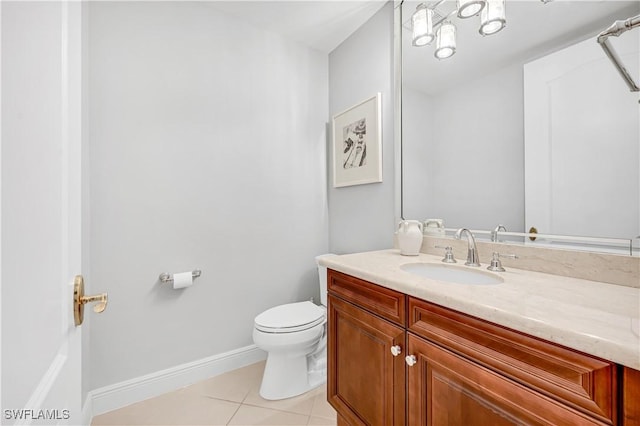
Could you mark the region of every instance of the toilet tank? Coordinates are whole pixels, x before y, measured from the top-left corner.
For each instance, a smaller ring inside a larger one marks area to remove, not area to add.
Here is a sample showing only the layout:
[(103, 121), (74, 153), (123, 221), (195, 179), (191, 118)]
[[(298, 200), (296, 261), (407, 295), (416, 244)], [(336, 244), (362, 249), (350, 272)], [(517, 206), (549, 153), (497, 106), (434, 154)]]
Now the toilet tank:
[(327, 305), (327, 267), (319, 265), (319, 260), (322, 258), (338, 256), (334, 254), (324, 254), (318, 256), (315, 258), (318, 270), (320, 289), (320, 296), (321, 304), (326, 307)]

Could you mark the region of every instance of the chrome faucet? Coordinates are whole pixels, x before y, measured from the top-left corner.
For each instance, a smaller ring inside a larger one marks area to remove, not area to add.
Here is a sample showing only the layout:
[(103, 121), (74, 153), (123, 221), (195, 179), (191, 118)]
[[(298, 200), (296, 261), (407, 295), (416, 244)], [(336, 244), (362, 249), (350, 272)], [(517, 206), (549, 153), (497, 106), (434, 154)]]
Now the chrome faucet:
[(491, 241), (493, 242), (497, 242), (498, 240), (498, 232), (501, 231), (501, 230), (506, 232), (507, 230), (505, 226), (501, 224), (499, 224), (491, 233)]
[(465, 228), (461, 228), (456, 231), (455, 238), (461, 240), (462, 234), (466, 232), (467, 236), (468, 244), (468, 256), (465, 265), (479, 267), (480, 265), (478, 257), (478, 253), (474, 236), (469, 229)]

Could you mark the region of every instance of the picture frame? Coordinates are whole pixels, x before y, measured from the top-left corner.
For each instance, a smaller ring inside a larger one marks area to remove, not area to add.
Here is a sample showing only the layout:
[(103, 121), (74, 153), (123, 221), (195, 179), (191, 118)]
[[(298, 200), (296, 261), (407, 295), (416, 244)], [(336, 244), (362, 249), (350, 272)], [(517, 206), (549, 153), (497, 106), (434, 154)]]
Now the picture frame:
[(381, 92), (333, 116), (332, 121), (332, 151), (333, 173), (333, 188), (382, 182), (381, 106)]

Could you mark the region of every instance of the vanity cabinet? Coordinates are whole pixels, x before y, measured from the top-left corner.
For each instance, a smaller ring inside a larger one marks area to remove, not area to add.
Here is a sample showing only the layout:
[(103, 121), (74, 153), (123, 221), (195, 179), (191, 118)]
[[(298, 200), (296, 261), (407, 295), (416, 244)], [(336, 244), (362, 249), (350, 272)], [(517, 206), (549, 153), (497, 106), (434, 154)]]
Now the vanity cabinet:
[(377, 285), (330, 269), (328, 275), (329, 306), (328, 363), (328, 400), (338, 413), (338, 425), (521, 425), (638, 425), (640, 378), (639, 372), (464, 314)]
[[(391, 349), (405, 347), (405, 297), (401, 294), (330, 270), (328, 280), (328, 372), (328, 400), (338, 413), (339, 424), (352, 425), (405, 425), (405, 391), (406, 383), (405, 362), (403, 356), (392, 356)], [(360, 301), (359, 307), (352, 303), (356, 298)]]

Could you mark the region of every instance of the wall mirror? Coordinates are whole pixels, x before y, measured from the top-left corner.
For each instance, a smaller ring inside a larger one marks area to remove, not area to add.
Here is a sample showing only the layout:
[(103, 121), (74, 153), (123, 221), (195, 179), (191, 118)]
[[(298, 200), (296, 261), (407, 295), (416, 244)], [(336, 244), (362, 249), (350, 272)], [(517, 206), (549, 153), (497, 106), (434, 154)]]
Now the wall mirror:
[[(537, 243), (578, 244), (583, 248), (633, 254), (639, 254), (640, 231), (640, 94), (630, 90), (596, 41), (597, 35), (617, 20), (624, 20), (640, 14), (640, 1), (506, 0), (506, 27), (495, 34), (483, 36), (479, 33), (480, 17), (459, 18), (455, 15), (456, 1), (424, 2), (405, 1), (399, 7), (401, 30), (401, 164), (402, 174), (401, 217), (409, 219), (442, 219), (447, 230), (463, 227), (478, 231), (480, 239), (501, 224), (509, 231), (500, 234), (507, 240), (529, 242), (530, 238), (510, 236), (510, 232), (526, 233), (533, 227), (542, 235), (558, 235), (558, 238), (538, 238)], [(448, 16), (456, 31), (455, 54), (446, 59), (436, 59), (437, 42), (419, 47), (412, 45), (412, 15), (423, 5), (434, 7), (433, 24)], [(636, 80), (640, 80), (640, 28), (636, 28), (610, 40)]]

